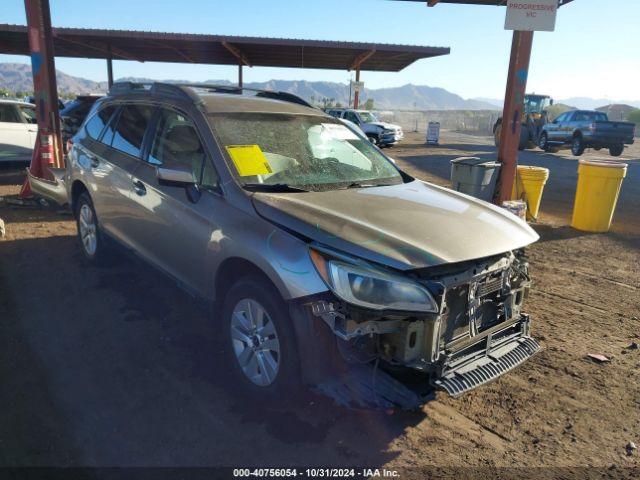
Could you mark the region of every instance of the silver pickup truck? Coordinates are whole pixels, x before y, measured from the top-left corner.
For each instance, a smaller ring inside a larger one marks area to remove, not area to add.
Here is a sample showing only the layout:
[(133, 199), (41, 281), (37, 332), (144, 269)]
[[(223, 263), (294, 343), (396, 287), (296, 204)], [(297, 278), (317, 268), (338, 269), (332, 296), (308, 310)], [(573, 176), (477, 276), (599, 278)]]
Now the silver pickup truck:
[(635, 133), (635, 123), (609, 121), (606, 114), (598, 111), (578, 110), (561, 113), (553, 122), (546, 124), (543, 128), (539, 138), (539, 147), (546, 151), (556, 151), (562, 148), (571, 148), (572, 154), (580, 157), (586, 148), (593, 148), (597, 150), (608, 148), (611, 156), (620, 156), (624, 149), (624, 145), (633, 144)]

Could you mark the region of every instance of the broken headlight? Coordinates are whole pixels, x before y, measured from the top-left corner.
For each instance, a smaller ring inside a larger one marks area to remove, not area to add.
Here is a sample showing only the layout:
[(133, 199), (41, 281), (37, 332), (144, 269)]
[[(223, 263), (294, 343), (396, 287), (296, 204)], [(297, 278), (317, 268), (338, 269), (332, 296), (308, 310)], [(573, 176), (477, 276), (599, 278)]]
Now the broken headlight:
[(438, 312), (438, 306), (430, 293), (425, 287), (410, 279), (364, 265), (355, 265), (337, 259), (326, 258), (315, 250), (310, 250), (311, 258), (319, 273), (333, 293), (348, 303), (376, 310), (392, 310), (416, 312)]

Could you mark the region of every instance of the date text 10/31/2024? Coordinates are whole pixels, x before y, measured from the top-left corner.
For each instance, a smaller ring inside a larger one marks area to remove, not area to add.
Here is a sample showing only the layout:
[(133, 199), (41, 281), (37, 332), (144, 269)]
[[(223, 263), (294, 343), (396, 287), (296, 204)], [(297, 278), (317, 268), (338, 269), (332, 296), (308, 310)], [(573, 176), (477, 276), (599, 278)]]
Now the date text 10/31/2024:
[(382, 469), (374, 468), (363, 468), (359, 469), (351, 468), (308, 468), (304, 469), (288, 468), (261, 468), (253, 469), (243, 468), (233, 469), (233, 474), (234, 478), (250, 477), (273, 478), (295, 477), (312, 478), (399, 478), (399, 473), (395, 470)]

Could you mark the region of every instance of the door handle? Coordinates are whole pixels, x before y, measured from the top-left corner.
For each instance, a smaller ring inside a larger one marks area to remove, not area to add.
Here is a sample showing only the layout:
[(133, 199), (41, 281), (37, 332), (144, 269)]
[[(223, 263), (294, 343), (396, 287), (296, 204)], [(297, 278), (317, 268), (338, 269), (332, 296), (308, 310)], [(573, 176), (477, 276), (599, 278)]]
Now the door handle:
[(100, 162), (98, 158), (94, 156), (90, 155), (88, 157), (90, 161), (91, 167), (92, 168), (94, 169), (99, 167), (100, 166)]
[(133, 182), (133, 188), (136, 194), (140, 196), (144, 196), (146, 193), (146, 188), (142, 182), (140, 180), (134, 179)]

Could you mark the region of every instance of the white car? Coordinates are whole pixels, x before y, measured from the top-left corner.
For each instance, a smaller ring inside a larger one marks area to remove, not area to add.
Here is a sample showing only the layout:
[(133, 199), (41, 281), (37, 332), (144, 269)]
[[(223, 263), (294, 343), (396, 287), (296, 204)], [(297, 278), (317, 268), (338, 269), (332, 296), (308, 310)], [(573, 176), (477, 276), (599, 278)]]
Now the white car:
[(38, 128), (37, 126), (35, 105), (19, 101), (9, 100), (0, 100), (0, 162), (19, 161), (29, 161), (36, 141)]
[(381, 147), (390, 146), (394, 145), (404, 138), (404, 134), (400, 126), (380, 121), (372, 112), (365, 110), (359, 110), (340, 108), (330, 108), (325, 110), (328, 114), (343, 120), (347, 120), (358, 126), (367, 136), (371, 142)]

